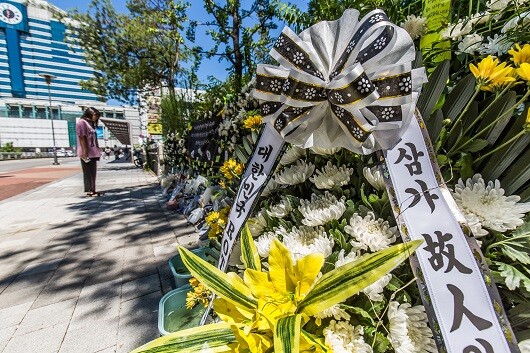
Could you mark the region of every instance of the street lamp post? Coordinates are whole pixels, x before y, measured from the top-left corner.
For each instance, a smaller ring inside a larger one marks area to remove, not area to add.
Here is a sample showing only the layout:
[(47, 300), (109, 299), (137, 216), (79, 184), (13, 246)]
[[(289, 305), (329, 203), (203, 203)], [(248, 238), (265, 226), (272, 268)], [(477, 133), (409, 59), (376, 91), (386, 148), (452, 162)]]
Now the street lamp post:
[(58, 159), (57, 158), (57, 154), (55, 136), (54, 131), (53, 112), (52, 107), (51, 92), (50, 87), (52, 80), (53, 79), (57, 77), (53, 75), (45, 73), (38, 73), (39, 76), (44, 78), (46, 82), (48, 89), (49, 105), (51, 121), (52, 129), (53, 151), (54, 156), (54, 160), (53, 165), (59, 165)]

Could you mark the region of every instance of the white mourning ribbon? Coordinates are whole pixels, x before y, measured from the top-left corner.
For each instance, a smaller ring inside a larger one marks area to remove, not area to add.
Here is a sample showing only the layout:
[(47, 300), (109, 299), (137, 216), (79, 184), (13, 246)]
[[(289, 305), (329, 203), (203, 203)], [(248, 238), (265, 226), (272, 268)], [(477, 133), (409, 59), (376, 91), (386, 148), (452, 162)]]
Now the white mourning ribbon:
[(423, 244), (418, 248), (414, 255), (417, 259), (412, 262), (413, 267), (439, 350), (441, 352), (464, 353), (513, 353), (519, 351), (496, 288), (476, 241), (467, 238), (462, 228), (465, 224), (465, 219), (457, 208), (454, 200), (445, 186), (436, 163), (436, 158), (422, 120), (418, 115), (411, 123), (401, 141), (393, 148), (384, 152), (385, 164), (383, 171), (388, 192), (404, 240), (424, 240)]

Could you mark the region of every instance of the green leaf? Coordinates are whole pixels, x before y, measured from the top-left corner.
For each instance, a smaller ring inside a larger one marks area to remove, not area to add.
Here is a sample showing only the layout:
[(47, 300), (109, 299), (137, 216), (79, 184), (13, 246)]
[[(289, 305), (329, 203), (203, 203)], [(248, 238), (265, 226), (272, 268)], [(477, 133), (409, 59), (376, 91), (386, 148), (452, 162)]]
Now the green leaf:
[(443, 115), (442, 111), (439, 109), (435, 111), (433, 115), (429, 120), (425, 122), (430, 137), (433, 142), (433, 143), (439, 139), (441, 131), (442, 131), (443, 123)]
[(507, 256), (514, 261), (517, 261), (523, 264), (529, 265), (530, 263), (530, 257), (527, 252), (528, 250), (523, 248), (521, 252), (508, 244), (510, 243), (506, 243), (501, 245), (501, 250), (503, 254)]
[(460, 137), (462, 136), (463, 130), (462, 125), (462, 121), (458, 121), (449, 131), (446, 141), (447, 141), (446, 145), (446, 149), (450, 150), (457, 142)]
[(436, 155), (437, 161), (440, 167), (442, 167), (450, 162), (449, 158), (445, 155)]
[(332, 350), (326, 345), (319, 338), (312, 334), (304, 330), (301, 330), (301, 335), (304, 339), (307, 342), (312, 346), (317, 346), (321, 349), (323, 353), (332, 353)]
[(275, 327), (274, 336), (274, 353), (298, 353), (300, 348), (300, 341), (302, 314), (297, 314), (289, 316), (280, 318), (277, 322)]
[(472, 165), (473, 160), (471, 155), (468, 153), (462, 153), (460, 158), (455, 164), (455, 168), (459, 169), (460, 171), (460, 177), (465, 180), (465, 179), (470, 178), (474, 175), (474, 173)]
[(466, 145), (461, 151), (464, 152), (477, 152), (485, 148), (489, 144), (487, 140), (480, 139), (476, 139)]
[(504, 263), (498, 262), (494, 262), (499, 266), (500, 274), (504, 279), (506, 285), (510, 290), (514, 290), (522, 284), (525, 288), (525, 289), (530, 291), (530, 279), (521, 272), (516, 268), (510, 265)]
[(179, 252), (184, 263), (190, 272), (197, 280), (205, 285), (212, 292), (237, 306), (250, 310), (254, 310), (257, 306), (257, 301), (252, 295), (250, 290), (238, 276), (230, 276), (181, 246), (179, 246)]
[[(509, 91), (495, 102), (485, 113), (483, 118), (477, 130), (477, 131), (487, 126), (500, 116), (504, 114), (512, 108), (511, 110), (513, 113), (513, 108), (516, 102), (516, 93), (512, 91)], [(491, 145), (495, 143), (509, 122), (512, 118), (512, 113), (507, 113), (505, 117), (500, 121), (495, 124), (490, 130), (486, 138)]]
[(236, 339), (229, 324), (222, 322), (188, 329), (176, 332), (156, 339), (134, 350), (130, 353), (176, 353), (180, 352), (184, 353), (203, 352), (232, 352), (228, 344), (236, 342)]
[(246, 269), (250, 268), (254, 270), (261, 271), (261, 263), (257, 248), (250, 232), (247, 224), (246, 223), (241, 234), (241, 249), (242, 259)]
[[(504, 183), (504, 188), (507, 195), (514, 194), (520, 188), (527, 184), (530, 179), (530, 150), (527, 149), (524, 154), (517, 159), (510, 167), (507, 171), (506, 175), (503, 179)], [(526, 134), (519, 138), (521, 140), (525, 139), (530, 142), (530, 134)]]
[(449, 76), (450, 61), (446, 60), (439, 64), (432, 74), (429, 77), (428, 83), (424, 85), (422, 92), (417, 103), (417, 107), (423, 117), (428, 121), (435, 105), (446, 86)]
[[(484, 180), (491, 180), (498, 179), (517, 159), (521, 155), (527, 150), (527, 147), (530, 143), (530, 134), (526, 134), (506, 147), (496, 152), (488, 159), (483, 164), (482, 173)], [(499, 146), (513, 137), (520, 132), (524, 123), (526, 118), (526, 114), (523, 114), (508, 126), (511, 126), (507, 134), (500, 140), (498, 140), (494, 146)], [(502, 181), (501, 179), (501, 184), (505, 185)], [(509, 179), (507, 179), (509, 184)]]
[(446, 103), (442, 109), (445, 118), (450, 118), (453, 122), (463, 110), (473, 95), (475, 88), (476, 81), (473, 75), (469, 74), (457, 84), (449, 94), (446, 99)]
[(526, 265), (530, 265), (530, 222), (526, 222), (517, 228), (510, 236), (505, 238), (501, 242), (492, 244), (491, 246), (499, 246), (502, 252), (512, 260)]
[(235, 152), (236, 156), (240, 162), (246, 164), (248, 160), (248, 156), (242, 146), (238, 145), (236, 145), (235, 148)]
[(357, 307), (347, 306), (348, 310), (369, 320), (374, 326), (376, 323), (372, 314), (371, 314), (365, 310), (359, 307)]
[(252, 148), (252, 144), (249, 138), (248, 137), (244, 137), (243, 140), (243, 144), (244, 148), (248, 155), (252, 155), (253, 150)]
[(508, 317), (509, 321), (512, 326), (516, 326), (523, 325), (529, 327), (530, 325), (530, 303), (527, 302), (519, 304), (512, 309), (508, 311)]
[(418, 240), (396, 245), (376, 253), (365, 255), (353, 262), (344, 265), (323, 275), (315, 284), (313, 288), (299, 304), (297, 312), (301, 312), (311, 316), (345, 300), (375, 282), (409, 257), (419, 246), (423, 242)]

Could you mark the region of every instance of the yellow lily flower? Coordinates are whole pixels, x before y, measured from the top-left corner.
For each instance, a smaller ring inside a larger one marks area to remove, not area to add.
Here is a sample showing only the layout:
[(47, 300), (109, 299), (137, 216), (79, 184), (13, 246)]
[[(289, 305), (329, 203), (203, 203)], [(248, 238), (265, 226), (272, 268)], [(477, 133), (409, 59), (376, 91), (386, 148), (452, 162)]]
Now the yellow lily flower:
[(506, 63), (499, 63), (499, 60), (494, 58), (490, 55), (477, 64), (477, 67), (473, 64), (469, 65), (470, 70), (473, 74), (482, 90), (487, 90), (484, 88), (491, 84), (502, 84), (511, 82), (515, 81), (515, 77), (509, 76), (513, 69), (511, 66), (506, 66)]
[(269, 255), (269, 272), (267, 273), (250, 269), (246, 269), (244, 275), (244, 281), (251, 291), (253, 296), (258, 300), (258, 313), (264, 316), (273, 326), (279, 318), (294, 314), (297, 308), (297, 303), (303, 300), (314, 284), (321, 269), (324, 263), (324, 256), (321, 254), (310, 254), (301, 259), (300, 258), (294, 266), (289, 250), (279, 241), (276, 238), (272, 243)]
[(517, 73), (519, 77), (526, 81), (530, 86), (530, 63), (524, 63), (520, 65), (521, 66), (517, 69)]
[(511, 49), (507, 52), (512, 56), (511, 60), (514, 62), (515, 66), (519, 67), (522, 63), (530, 63), (530, 44), (526, 44), (521, 48), (519, 44), (516, 44), (514, 48)]

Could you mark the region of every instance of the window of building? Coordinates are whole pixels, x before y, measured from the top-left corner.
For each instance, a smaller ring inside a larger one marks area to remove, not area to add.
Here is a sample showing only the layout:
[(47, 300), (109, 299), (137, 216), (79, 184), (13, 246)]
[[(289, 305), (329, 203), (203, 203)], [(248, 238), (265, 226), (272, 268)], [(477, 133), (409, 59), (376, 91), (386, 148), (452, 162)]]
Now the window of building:
[(62, 23), (55, 21), (51, 21), (50, 24), (51, 28), (52, 40), (55, 41), (64, 42), (65, 38), (65, 25)]
[(24, 106), (23, 109), (23, 118), (32, 118), (34, 117), (33, 112), (33, 108), (30, 106)]
[(115, 113), (115, 118), (118, 119), (124, 119), (124, 117), (123, 113)]
[(11, 118), (18, 118), (20, 117), (19, 106), (17, 105), (9, 105), (8, 108), (8, 117)]

